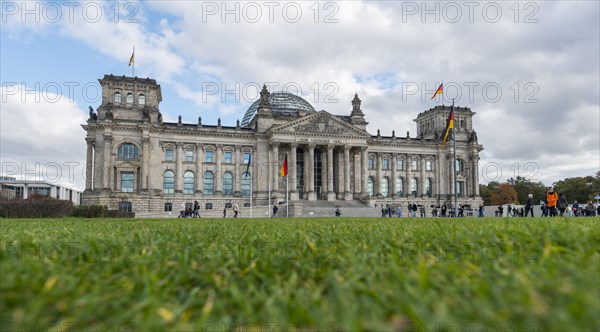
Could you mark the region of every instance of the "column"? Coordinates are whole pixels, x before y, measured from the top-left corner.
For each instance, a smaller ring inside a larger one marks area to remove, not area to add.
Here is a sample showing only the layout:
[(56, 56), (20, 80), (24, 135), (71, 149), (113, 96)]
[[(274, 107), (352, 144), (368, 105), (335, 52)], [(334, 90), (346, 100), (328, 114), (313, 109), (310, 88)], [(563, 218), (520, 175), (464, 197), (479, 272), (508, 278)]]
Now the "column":
[(143, 137), (142, 150), (143, 160), (141, 172), (141, 191), (148, 191), (148, 183), (150, 163), (150, 151), (149, 147), (150, 139), (147, 135), (146, 137)]
[(397, 185), (397, 179), (396, 181), (397, 175), (397, 155), (393, 153), (391, 161), (391, 178), (392, 176), (391, 183), (391, 192), (392, 190), (391, 197), (396, 199), (398, 190)]
[(427, 177), (425, 172), (426, 166), (426, 158), (427, 157), (423, 156), (420, 161), (420, 166), (421, 188), (420, 192), (421, 196), (426, 196), (426, 185)]
[(86, 158), (86, 181), (85, 190), (88, 191), (92, 190), (93, 186), (93, 166), (94, 168), (93, 161), (93, 150), (94, 140), (91, 138), (86, 138), (87, 147)]
[(222, 145), (218, 144), (217, 146), (216, 144), (215, 159), (215, 165), (214, 186), (214, 194), (217, 195), (222, 195)]
[(328, 201), (332, 201), (336, 199), (336, 195), (335, 195), (333, 182), (334, 176), (333, 177), (334, 172), (333, 165), (333, 153), (334, 145), (332, 144), (328, 144), (327, 149), (327, 199)]
[(175, 176), (176, 180), (175, 193), (182, 193), (183, 187), (183, 164), (182, 166), (183, 160), (183, 143), (181, 142), (177, 142), (176, 161), (176, 172)]
[(368, 168), (368, 151), (367, 153), (368, 147), (366, 146), (362, 146), (361, 148), (362, 162), (362, 167), (361, 171), (362, 177), (362, 195), (363, 199), (367, 199), (369, 198), (368, 189), (368, 175), (369, 177)]
[(375, 186), (374, 191), (376, 194), (377, 198), (382, 198), (381, 187), (382, 167), (382, 160), (381, 153), (377, 153), (376, 162), (376, 179), (374, 185)]
[(473, 180), (472, 180), (474, 192), (474, 196), (480, 197), (479, 187), (479, 183), (478, 166), (479, 157), (475, 154), (473, 158)]
[(308, 146), (309, 150), (309, 161), (307, 166), (308, 174), (308, 200), (310, 201), (314, 201), (317, 199), (316, 194), (314, 190), (314, 152), (315, 144), (310, 142)]
[(240, 169), (241, 163), (241, 146), (239, 145), (235, 145), (234, 157), (235, 159), (235, 173), (233, 177), (234, 185), (234, 196), (236, 197), (240, 197), (241, 195), (241, 180), (242, 178)]
[(412, 179), (411, 178), (412, 160), (412, 156), (407, 155), (405, 166), (405, 184), (406, 196), (408, 197), (412, 197), (411, 186)]
[(271, 144), (272, 150), (273, 170), (272, 175), (273, 173), (272, 180), (272, 189), (275, 196), (276, 198), (279, 187), (279, 174), (281, 165), (279, 164), (278, 153), (279, 142), (272, 142)]
[[(354, 173), (354, 177), (352, 181), (354, 182), (354, 196), (355, 198), (359, 198), (360, 196), (362, 184), (360, 175), (362, 174), (361, 169), (360, 169), (362, 165), (360, 161), (360, 150), (358, 149), (354, 149), (353, 152), (352, 156)], [(358, 158), (358, 163), (357, 161)]]
[(295, 201), (299, 200), (299, 194), (297, 191), (297, 174), (296, 159), (297, 149), (298, 143), (291, 143), (290, 146), (288, 162), (289, 181), (290, 193), (290, 201)]
[(203, 179), (204, 173), (202, 168), (203, 164), (204, 157), (203, 154), (203, 149), (202, 144), (198, 143), (197, 145), (196, 143), (196, 167), (195, 188), (195, 192), (197, 196), (203, 192)]
[(111, 181), (110, 183), (111, 175), (112, 163), (111, 158), (112, 136), (108, 135), (104, 135), (104, 148), (103, 172), (103, 190), (111, 191)]
[(348, 145), (344, 145), (344, 199), (347, 200), (352, 200), (352, 194), (350, 191), (350, 151), (351, 147)]

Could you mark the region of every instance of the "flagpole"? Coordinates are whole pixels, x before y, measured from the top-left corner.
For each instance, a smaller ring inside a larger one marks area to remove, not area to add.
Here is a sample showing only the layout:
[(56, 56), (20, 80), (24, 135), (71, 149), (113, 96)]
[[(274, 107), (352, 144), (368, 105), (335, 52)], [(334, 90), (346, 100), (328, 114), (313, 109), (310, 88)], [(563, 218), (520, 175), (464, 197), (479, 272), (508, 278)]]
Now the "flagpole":
[(270, 219), (272, 216), (271, 212), (270, 214), (271, 206), (270, 208), (271, 200), (271, 183), (272, 179), (271, 178), (273, 175), (269, 166), (269, 170), (268, 183), (268, 209), (267, 209), (269, 217)]
[[(457, 182), (456, 155), (456, 141), (455, 130), (454, 125), (452, 129), (453, 141), (453, 155), (454, 163), (453, 161), (454, 167), (454, 172), (453, 170), (454, 178), (454, 202), (455, 216), (456, 218), (458, 210), (457, 199)], [(451, 111), (453, 114), (454, 110), (454, 99), (452, 99), (453, 102)]]
[(253, 198), (253, 178), (251, 174), (250, 177), (250, 217), (252, 220), (253, 216), (253, 202), (252, 204)]
[(286, 173), (286, 175), (286, 217), (289, 218), (289, 190), (288, 177)]

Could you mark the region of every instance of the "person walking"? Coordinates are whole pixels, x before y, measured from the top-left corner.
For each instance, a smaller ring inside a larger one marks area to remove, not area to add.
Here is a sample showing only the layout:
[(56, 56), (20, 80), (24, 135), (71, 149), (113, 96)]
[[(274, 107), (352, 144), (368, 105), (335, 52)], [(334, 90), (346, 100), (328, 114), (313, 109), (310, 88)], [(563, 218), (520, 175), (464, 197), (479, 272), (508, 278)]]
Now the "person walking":
[(200, 207), (198, 201), (194, 201), (193, 210), (193, 216), (196, 218), (200, 218), (200, 212), (199, 214)]
[(277, 213), (278, 209), (277, 205), (275, 204), (274, 203), (272, 210), (272, 217), (275, 217)]
[(340, 206), (336, 206), (335, 211), (335, 215), (336, 217), (340, 217), (341, 213), (340, 208)]
[(415, 202), (412, 206), (412, 215), (415, 219), (417, 217), (416, 215), (418, 207), (416, 203)]
[(399, 205), (396, 210), (396, 213), (398, 218), (402, 217), (402, 209), (400, 205)]
[(234, 218), (237, 218), (239, 214), (239, 207), (237, 203), (234, 203), (233, 206)]
[(562, 218), (567, 207), (567, 202), (565, 198), (563, 196), (560, 192), (558, 196), (557, 207), (559, 211), (559, 216)]
[(548, 212), (550, 217), (553, 217), (558, 215), (557, 210), (558, 194), (554, 191), (553, 187), (549, 187), (548, 190), (546, 197), (547, 205)]
[(531, 213), (531, 217), (534, 217), (533, 204), (533, 194), (529, 193), (531, 194), (528, 194), (528, 198), (526, 202), (524, 213), (524, 218), (525, 216), (526, 218), (530, 211)]

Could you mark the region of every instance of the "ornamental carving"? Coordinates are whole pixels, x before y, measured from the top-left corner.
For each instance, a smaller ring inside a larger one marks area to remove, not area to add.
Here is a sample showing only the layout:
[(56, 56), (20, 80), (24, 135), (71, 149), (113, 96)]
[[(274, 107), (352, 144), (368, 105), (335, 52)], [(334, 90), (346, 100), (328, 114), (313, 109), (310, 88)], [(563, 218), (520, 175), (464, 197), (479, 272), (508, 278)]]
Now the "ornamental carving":
[(311, 120), (304, 124), (297, 125), (294, 129), (297, 132), (306, 132), (321, 133), (338, 134), (342, 134), (347, 130), (338, 126), (334, 125), (329, 117), (325, 115), (320, 115), (311, 119)]

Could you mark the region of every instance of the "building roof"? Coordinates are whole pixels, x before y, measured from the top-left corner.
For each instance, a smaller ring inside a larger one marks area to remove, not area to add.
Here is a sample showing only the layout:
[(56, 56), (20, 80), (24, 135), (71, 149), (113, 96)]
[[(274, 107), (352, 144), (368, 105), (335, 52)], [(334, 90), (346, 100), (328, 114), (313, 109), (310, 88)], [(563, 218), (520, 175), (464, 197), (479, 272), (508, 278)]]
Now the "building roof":
[[(281, 115), (293, 115), (297, 116), (300, 112), (316, 112), (313, 106), (304, 99), (303, 98), (288, 92), (275, 92), (270, 94), (269, 98), (269, 102), (273, 113)], [(242, 120), (241, 126), (244, 127), (248, 126), (258, 111), (260, 100), (259, 98), (247, 110)]]

